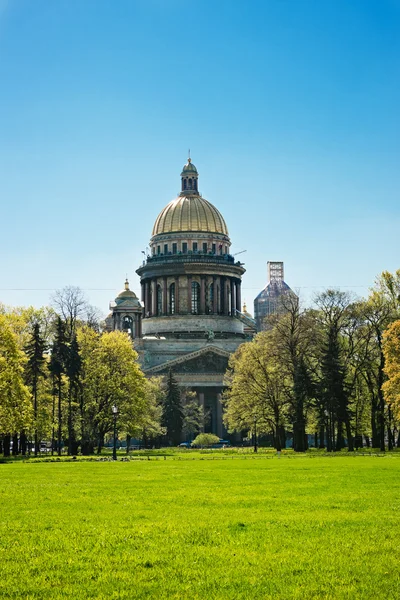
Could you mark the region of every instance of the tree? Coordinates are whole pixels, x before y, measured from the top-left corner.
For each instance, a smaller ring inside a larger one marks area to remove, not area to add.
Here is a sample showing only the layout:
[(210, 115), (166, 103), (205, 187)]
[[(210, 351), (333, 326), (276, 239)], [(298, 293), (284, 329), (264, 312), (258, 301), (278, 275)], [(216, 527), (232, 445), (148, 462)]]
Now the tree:
[(11, 436), (16, 432), (29, 429), (32, 422), (32, 408), (30, 392), (24, 382), (24, 375), (23, 370), (26, 359), (23, 353), (18, 346), (17, 336), (13, 332), (9, 324), (6, 316), (0, 314), (0, 431), (3, 435), (3, 451), (5, 456), (10, 455), (10, 444)]
[(193, 439), (198, 434), (199, 434), (204, 426), (204, 409), (197, 401), (195, 392), (188, 390), (184, 390), (181, 394), (183, 409), (183, 423), (182, 430), (183, 434), (186, 439)]
[(68, 378), (68, 454), (70, 455), (76, 453), (77, 447), (74, 424), (74, 409), (77, 405), (80, 388), (80, 383), (79, 379), (81, 367), (81, 359), (79, 351), (79, 346), (77, 340), (76, 332), (74, 331), (72, 335), (72, 339), (66, 351), (65, 372)]
[(60, 290), (56, 290), (52, 300), (55, 307), (64, 322), (65, 334), (67, 339), (71, 340), (77, 324), (80, 319), (83, 319), (87, 312), (88, 303), (83, 292), (79, 287), (71, 286), (67, 286)]
[(97, 452), (100, 453), (107, 433), (113, 429), (112, 405), (116, 405), (119, 411), (118, 426), (131, 434), (139, 424), (146, 409), (144, 376), (138, 364), (138, 357), (127, 334), (119, 331), (108, 333), (99, 334), (90, 327), (86, 326), (77, 329), (77, 338), (80, 350), (82, 364), (81, 381), (82, 386), (80, 408), (82, 453), (90, 453), (97, 441)]
[(210, 447), (218, 443), (219, 443), (219, 437), (213, 434), (209, 433), (201, 433), (193, 440), (192, 445), (194, 446), (198, 446), (202, 448), (205, 447)]
[[(28, 358), (25, 368), (25, 378), (27, 383), (31, 388), (33, 399), (34, 429), (34, 451), (36, 457), (39, 450), (38, 425), (38, 389), (40, 379), (46, 378), (46, 373), (44, 367), (46, 361), (44, 354), (46, 347), (45, 339), (41, 336), (40, 325), (36, 322), (33, 326), (31, 337), (25, 348), (25, 352)], [(24, 432), (21, 436), (21, 446), (23, 446), (25, 436)]]
[(400, 320), (397, 320), (390, 325), (385, 332), (383, 338), (383, 349), (385, 357), (385, 372), (388, 379), (383, 385), (383, 390), (387, 401), (394, 409), (396, 416), (400, 417)]
[(293, 427), (293, 447), (296, 452), (304, 452), (307, 448), (307, 439), (306, 434), (307, 414), (315, 397), (315, 388), (312, 375), (314, 354), (311, 350), (315, 343), (315, 323), (310, 312), (301, 309), (299, 297), (292, 293), (282, 294), (279, 303), (280, 309), (277, 314), (269, 317), (268, 322), (273, 340), (272, 350), (275, 355), (275, 359), (282, 373), (291, 389), (289, 395), (291, 408), (288, 415)]
[(349, 309), (351, 302), (350, 294), (336, 290), (327, 290), (319, 295), (316, 299), (316, 303), (319, 308), (319, 319), (321, 327), (321, 350), (320, 363), (321, 375), (320, 386), (321, 412), (320, 416), (322, 422), (324, 415), (327, 432), (328, 451), (339, 450), (344, 447), (344, 439), (343, 426), (346, 430), (349, 451), (353, 450), (353, 437), (351, 427), (351, 414), (349, 404), (349, 391), (346, 381), (347, 372), (343, 358), (343, 332), (348, 325), (350, 314)]
[(58, 400), (57, 409), (57, 419), (58, 423), (57, 430), (57, 447), (58, 455), (61, 456), (62, 444), (62, 429), (63, 421), (62, 408), (63, 376), (65, 371), (68, 353), (64, 324), (60, 317), (58, 317), (56, 327), (56, 332), (51, 352), (51, 357), (49, 365), (49, 369), (53, 377), (54, 396), (57, 396)]
[(274, 353), (274, 338), (271, 331), (266, 331), (258, 334), (251, 342), (241, 345), (229, 359), (229, 368), (226, 378), (227, 389), (224, 393), (223, 400), (225, 406), (224, 421), (230, 431), (254, 431), (256, 427), (259, 433), (272, 433), (276, 450), (280, 450), (286, 444), (285, 426), (291, 391), (290, 383), (286, 380)]
[(181, 441), (183, 422), (183, 414), (180, 391), (177, 383), (173, 376), (171, 369), (167, 376), (165, 393), (163, 405), (162, 420), (162, 426), (165, 427), (167, 442), (173, 445), (178, 445)]

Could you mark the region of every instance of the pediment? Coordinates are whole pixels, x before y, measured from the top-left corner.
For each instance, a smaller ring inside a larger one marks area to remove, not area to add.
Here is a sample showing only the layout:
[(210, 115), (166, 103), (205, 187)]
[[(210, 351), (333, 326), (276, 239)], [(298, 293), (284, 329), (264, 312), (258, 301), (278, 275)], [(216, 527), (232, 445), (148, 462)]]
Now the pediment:
[(167, 373), (170, 369), (176, 373), (207, 373), (211, 374), (220, 373), (225, 373), (228, 366), (228, 362), (230, 353), (215, 346), (208, 346), (199, 350), (169, 361), (146, 370), (146, 374), (162, 374)]

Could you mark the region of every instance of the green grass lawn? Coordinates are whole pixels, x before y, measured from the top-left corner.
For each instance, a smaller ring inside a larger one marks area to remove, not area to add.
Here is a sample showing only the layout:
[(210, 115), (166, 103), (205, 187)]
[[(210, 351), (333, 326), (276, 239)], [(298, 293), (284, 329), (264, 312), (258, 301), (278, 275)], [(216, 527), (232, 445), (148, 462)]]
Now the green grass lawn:
[(135, 600), (154, 598), (201, 599), (372, 599), (399, 600), (400, 593), (400, 457), (347, 456), (311, 458), (307, 457), (257, 458), (239, 456), (225, 460), (161, 460), (121, 462), (0, 463), (0, 598), (24, 600), (67, 598), (73, 600), (123, 598)]

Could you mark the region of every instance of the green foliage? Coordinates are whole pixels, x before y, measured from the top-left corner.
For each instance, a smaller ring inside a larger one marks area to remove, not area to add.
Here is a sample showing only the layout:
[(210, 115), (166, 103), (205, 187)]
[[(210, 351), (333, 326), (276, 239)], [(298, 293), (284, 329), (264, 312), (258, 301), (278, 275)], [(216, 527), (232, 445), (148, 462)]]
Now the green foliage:
[(30, 339), (25, 347), (25, 353), (28, 359), (25, 366), (25, 378), (27, 383), (31, 388), (33, 400), (33, 407), (35, 447), (35, 454), (39, 452), (38, 421), (39, 407), (43, 404), (42, 399), (38, 394), (40, 381), (46, 378), (47, 374), (45, 368), (45, 364), (46, 360), (44, 354), (46, 347), (45, 339), (41, 335), (40, 326), (37, 321), (33, 326)]
[(198, 435), (197, 435), (195, 439), (193, 441), (193, 446), (202, 447), (208, 448), (218, 443), (219, 441), (219, 437), (213, 434), (209, 433), (202, 433)]
[(275, 354), (274, 336), (270, 330), (258, 334), (251, 342), (241, 345), (231, 357), (229, 363), (230, 368), (226, 380), (228, 387), (224, 394), (224, 402), (225, 406), (224, 421), (229, 429), (239, 431), (246, 430), (251, 432), (256, 424), (258, 433), (273, 433), (275, 447), (280, 450), (284, 440), (283, 429), (286, 421), (289, 404), (290, 382), (283, 374)]
[(82, 442), (85, 447), (85, 452), (90, 452), (96, 442), (100, 451), (103, 444), (105, 434), (113, 429), (112, 405), (116, 405), (119, 411), (118, 422), (118, 428), (134, 433), (136, 427), (141, 425), (141, 420), (146, 412), (146, 390), (144, 376), (137, 362), (137, 353), (133, 348), (130, 338), (124, 333), (117, 331), (109, 333), (99, 334), (89, 327), (84, 327), (78, 330), (78, 342), (81, 350), (82, 372), (82, 385), (80, 415), (82, 430)]
[(204, 411), (202, 406), (198, 402), (195, 397), (196, 395), (194, 392), (186, 391), (184, 395), (185, 397), (185, 402), (183, 406), (183, 427), (182, 429), (185, 439), (193, 439), (194, 436), (200, 432), (204, 424)]
[(165, 429), (166, 433), (166, 441), (173, 445), (177, 445), (181, 440), (183, 421), (183, 412), (181, 398), (181, 393), (179, 387), (170, 369), (166, 379), (165, 394), (163, 403), (162, 418), (162, 425)]
[(0, 314), (0, 432), (5, 435), (11, 435), (21, 430), (28, 429), (32, 423), (33, 415), (30, 392), (24, 382), (24, 368), (26, 359), (22, 351), (19, 349), (17, 336), (13, 332), (6, 316)]

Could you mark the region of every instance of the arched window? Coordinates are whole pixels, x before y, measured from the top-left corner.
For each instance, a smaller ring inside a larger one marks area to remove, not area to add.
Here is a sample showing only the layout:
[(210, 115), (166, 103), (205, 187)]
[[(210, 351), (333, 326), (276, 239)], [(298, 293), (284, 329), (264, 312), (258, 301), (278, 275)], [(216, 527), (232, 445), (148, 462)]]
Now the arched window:
[(188, 183), (188, 189), (191, 190), (192, 188), (192, 180), (193, 179), (189, 178)]
[(162, 313), (162, 299), (163, 301), (162, 294), (162, 289), (160, 285), (157, 285), (157, 315), (161, 315)]
[(195, 178), (193, 181), (193, 189), (196, 190), (197, 190), (197, 181)]
[(200, 285), (196, 282), (192, 282), (192, 300), (191, 305), (192, 303), (191, 310), (192, 314), (197, 314), (199, 313), (200, 293)]
[(187, 181), (185, 178), (183, 181), (183, 189), (186, 190), (187, 188)]
[(122, 329), (132, 337), (134, 336), (133, 320), (132, 317), (128, 316), (124, 316), (122, 322)]
[(169, 292), (169, 312), (171, 315), (175, 314), (175, 283), (173, 283), (170, 285)]

